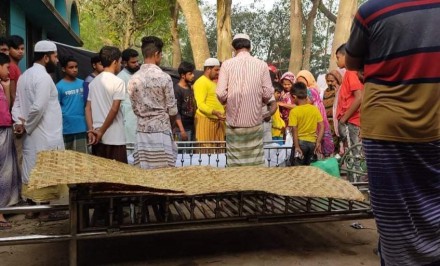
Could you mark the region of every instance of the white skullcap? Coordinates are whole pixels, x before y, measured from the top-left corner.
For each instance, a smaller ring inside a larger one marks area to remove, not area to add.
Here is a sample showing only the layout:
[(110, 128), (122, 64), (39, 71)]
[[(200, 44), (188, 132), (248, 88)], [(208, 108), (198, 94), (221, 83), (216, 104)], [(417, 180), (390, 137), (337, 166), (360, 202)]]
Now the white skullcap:
[(57, 47), (56, 46), (53, 42), (44, 40), (36, 43), (34, 48), (34, 52), (55, 52), (57, 51)]
[(234, 40), (239, 39), (243, 39), (251, 41), (250, 40), (250, 39), (249, 35), (241, 33), (240, 34), (236, 34), (233, 39)]
[(218, 59), (214, 58), (208, 58), (204, 63), (204, 67), (216, 66), (220, 66), (220, 63)]

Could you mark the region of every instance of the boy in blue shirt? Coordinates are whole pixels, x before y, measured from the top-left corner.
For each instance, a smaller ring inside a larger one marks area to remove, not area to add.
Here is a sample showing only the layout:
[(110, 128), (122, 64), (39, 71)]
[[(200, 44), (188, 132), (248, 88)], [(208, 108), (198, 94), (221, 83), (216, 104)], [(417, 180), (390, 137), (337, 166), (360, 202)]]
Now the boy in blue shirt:
[(86, 123), (85, 116), (83, 80), (77, 78), (78, 72), (78, 65), (77, 60), (72, 56), (60, 59), (62, 70), (65, 77), (56, 84), (59, 100), (61, 106), (63, 122), (63, 133), (65, 148), (69, 150), (73, 150), (85, 153), (87, 152), (87, 146)]

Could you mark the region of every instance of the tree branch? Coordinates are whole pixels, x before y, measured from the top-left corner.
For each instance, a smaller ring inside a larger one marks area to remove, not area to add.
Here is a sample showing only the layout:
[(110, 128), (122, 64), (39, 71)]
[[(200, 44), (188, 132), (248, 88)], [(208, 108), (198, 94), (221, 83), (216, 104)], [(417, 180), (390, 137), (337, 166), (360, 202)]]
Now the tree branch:
[(319, 5), (319, 9), (331, 22), (336, 23), (337, 18), (336, 15), (335, 15), (326, 7), (322, 1), (321, 1)]

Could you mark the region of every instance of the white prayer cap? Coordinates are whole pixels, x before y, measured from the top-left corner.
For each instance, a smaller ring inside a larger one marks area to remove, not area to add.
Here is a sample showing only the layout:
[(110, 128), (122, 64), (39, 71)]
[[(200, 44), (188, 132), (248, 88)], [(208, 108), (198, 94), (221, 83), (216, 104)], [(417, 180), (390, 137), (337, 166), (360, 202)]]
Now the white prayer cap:
[(216, 66), (220, 66), (220, 63), (218, 59), (214, 58), (208, 58), (204, 63), (204, 67)]
[(239, 39), (243, 39), (251, 41), (250, 40), (250, 39), (249, 35), (241, 33), (240, 34), (236, 34), (233, 39), (234, 40)]
[(44, 40), (36, 43), (34, 48), (34, 52), (55, 52), (57, 51), (57, 47), (56, 46), (53, 42)]

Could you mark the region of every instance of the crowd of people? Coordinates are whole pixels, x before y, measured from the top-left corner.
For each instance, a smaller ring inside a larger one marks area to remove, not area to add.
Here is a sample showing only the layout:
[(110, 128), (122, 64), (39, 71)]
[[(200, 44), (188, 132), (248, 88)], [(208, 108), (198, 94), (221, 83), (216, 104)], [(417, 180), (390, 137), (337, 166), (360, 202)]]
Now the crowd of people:
[[(359, 8), (349, 41), (336, 50), (338, 68), (325, 74), (327, 89), (320, 91), (313, 75), (308, 71), (279, 73), (275, 67), (250, 55), (251, 41), (247, 34), (237, 34), (233, 39), (234, 57), (221, 63), (215, 58), (206, 59), (202, 76), (194, 81), (194, 65), (184, 61), (178, 68), (180, 79), (174, 85), (170, 76), (159, 67), (164, 44), (160, 38), (152, 36), (143, 37), (141, 47), (144, 62), (139, 66), (138, 53), (130, 48), (122, 52), (117, 47), (105, 46), (91, 62), (94, 70), (84, 81), (77, 79), (78, 65), (74, 57), (60, 58), (64, 78), (55, 85), (49, 73), (54, 71), (58, 62), (56, 45), (49, 41), (36, 42), (33, 55), (34, 65), (21, 74), (18, 64), (24, 55), (24, 41), (19, 35), (0, 40), (0, 208), (17, 204), (22, 197), (45, 203), (57, 196), (57, 188), (51, 187), (36, 194), (27, 193), (26, 186), (38, 152), (44, 150), (71, 149), (127, 163), (127, 146), (133, 146), (134, 164), (145, 169), (175, 166), (177, 151), (175, 140), (205, 142), (226, 141), (227, 166), (264, 165), (263, 142), (270, 140), (280, 141), (292, 138), (291, 165), (308, 165), (319, 156), (323, 158), (339, 154), (344, 148), (362, 141), (367, 161), (371, 202), (380, 236), (379, 253), (383, 265), (439, 265), (440, 249), (439, 210), (440, 200), (439, 139), (440, 125), (439, 118), (440, 46), (437, 27), (439, 6), (436, 1), (368, 1)], [(40, 219), (47, 220), (63, 218), (55, 213), (40, 213)], [(0, 229), (10, 228), (11, 224), (0, 213)]]
[[(1, 39), (2, 54), (0, 58), (1, 72), (1, 157), (6, 163), (1, 165), (1, 207), (16, 204), (22, 199), (29, 199), (33, 202), (47, 202), (58, 197), (58, 188), (51, 187), (36, 194), (29, 193), (26, 188), (39, 151), (69, 149), (127, 163), (131, 155), (135, 165), (145, 169), (175, 166), (177, 151), (176, 141), (195, 141), (203, 146), (217, 142), (223, 148), (226, 140), (227, 166), (264, 165), (263, 141), (282, 141), (291, 136), (293, 144), (292, 148), (291, 165), (309, 165), (319, 153), (325, 158), (338, 152), (334, 144), (338, 144), (337, 136), (345, 137), (345, 126), (353, 144), (359, 140), (359, 97), (362, 86), (358, 79), (356, 72), (346, 71), (343, 80), (340, 71), (332, 71), (326, 75), (328, 87), (321, 99), (315, 79), (309, 71), (302, 70), (296, 76), (289, 71), (281, 75), (275, 67), (250, 55), (251, 41), (247, 34), (236, 34), (232, 43), (235, 53), (234, 57), (222, 63), (216, 58), (206, 58), (202, 75), (195, 81), (195, 65), (183, 61), (178, 68), (179, 79), (176, 83), (160, 67), (163, 45), (161, 38), (153, 36), (143, 37), (141, 47), (144, 63), (139, 63), (139, 53), (133, 49), (120, 50), (111, 46), (105, 46), (90, 61), (93, 71), (85, 80), (78, 79), (78, 60), (70, 55), (58, 58), (56, 45), (49, 41), (36, 42), (33, 53), (33, 66), (21, 73), (18, 64), (24, 55), (24, 41), (19, 35)], [(64, 77), (55, 84), (50, 74), (54, 72), (58, 62)], [(40, 219), (62, 219), (63, 215), (52, 213), (40, 213)], [(344, 62), (345, 49), (342, 45), (337, 53), (338, 62)], [(0, 225), (4, 228), (11, 227), (4, 217), (0, 215)]]

